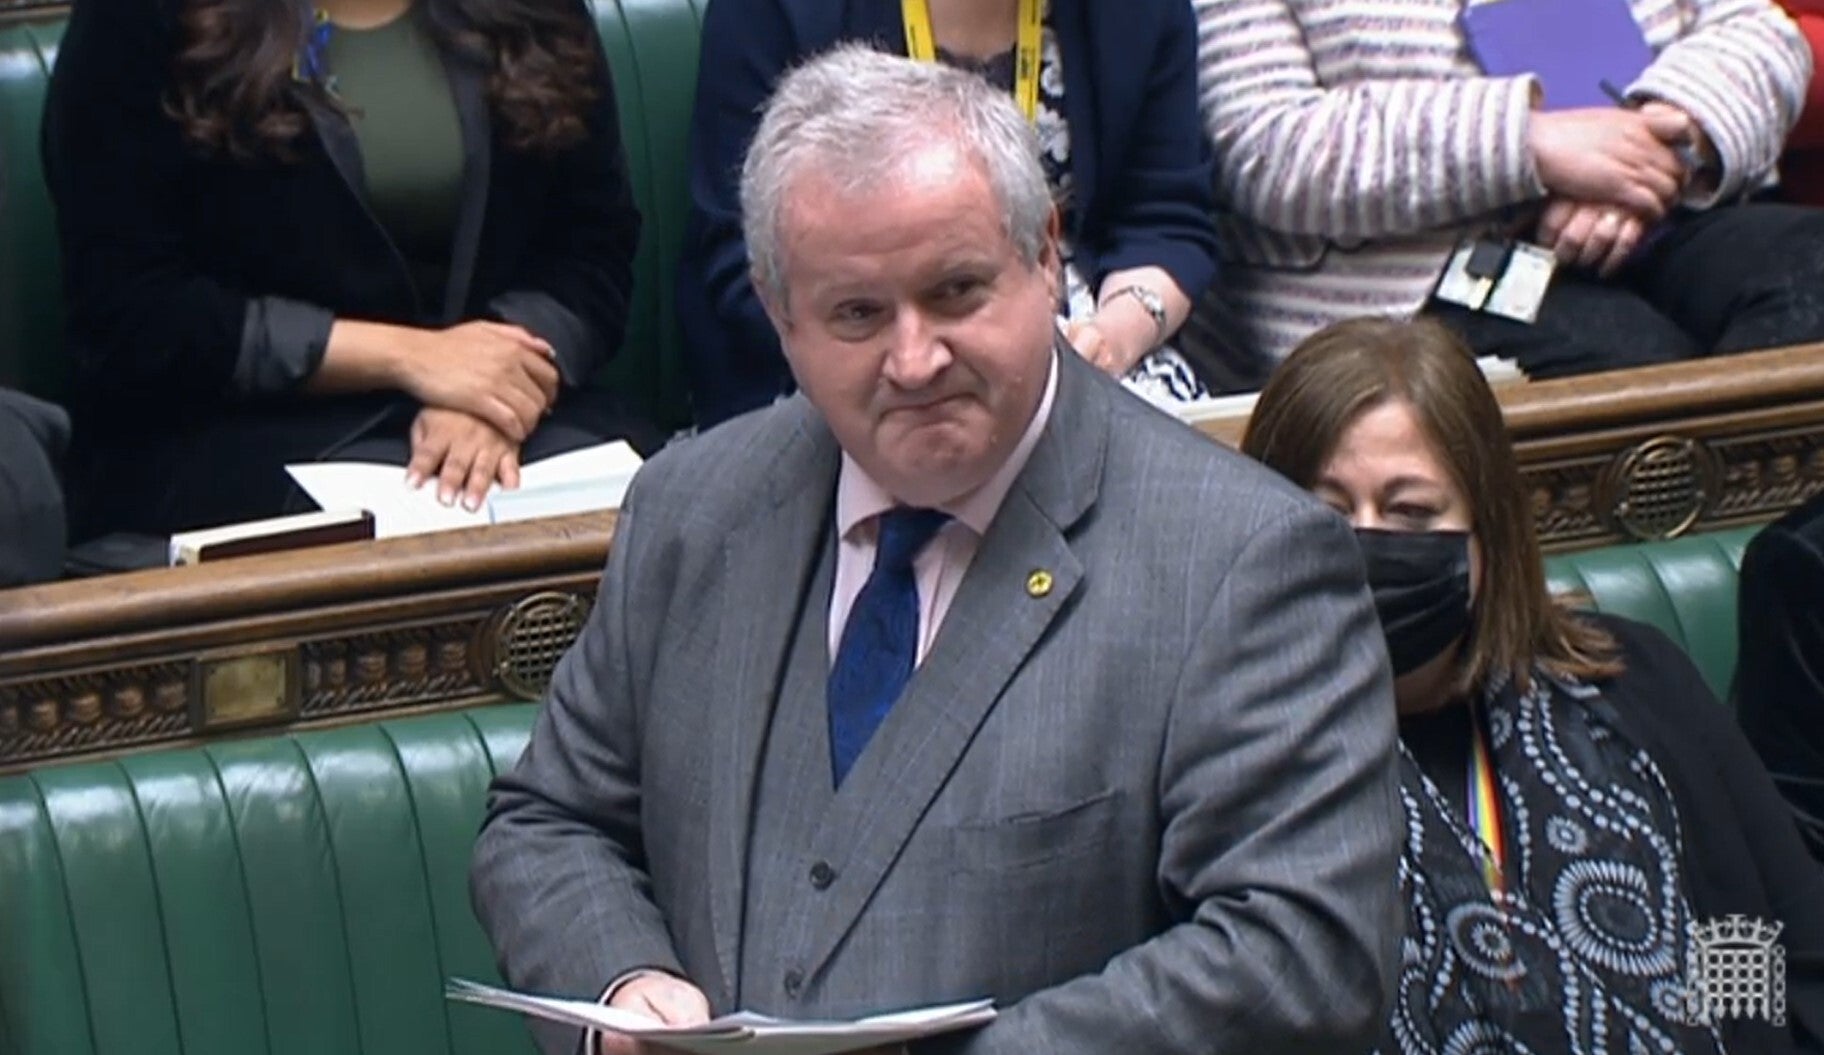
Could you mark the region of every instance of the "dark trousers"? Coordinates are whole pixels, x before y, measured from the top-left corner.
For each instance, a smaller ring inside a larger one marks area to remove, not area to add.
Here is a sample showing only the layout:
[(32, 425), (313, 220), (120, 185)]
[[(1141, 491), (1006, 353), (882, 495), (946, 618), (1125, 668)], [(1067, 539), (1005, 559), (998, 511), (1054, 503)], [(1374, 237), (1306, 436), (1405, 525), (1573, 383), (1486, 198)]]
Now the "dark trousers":
[[(316, 508), (284, 471), (285, 464), (343, 459), (405, 466), (411, 454), (409, 431), (419, 406), (399, 396), (298, 400), (238, 408), (201, 419), (156, 425), (109, 419), (100, 411), (79, 418), (71, 470), (72, 538), (81, 541), (117, 531), (162, 536), (185, 530), (307, 511)], [(645, 455), (662, 445), (664, 436), (603, 393), (586, 390), (567, 393), (521, 448), (522, 464), (609, 440), (626, 439)]]
[(1560, 267), (1532, 325), (1433, 300), (1424, 311), (1460, 333), (1477, 354), (1510, 358), (1531, 377), (1539, 379), (1742, 352), (1824, 340), (1824, 209), (1756, 202), (1682, 216), (1665, 224), (1619, 273), (1606, 281), (1589, 272)]

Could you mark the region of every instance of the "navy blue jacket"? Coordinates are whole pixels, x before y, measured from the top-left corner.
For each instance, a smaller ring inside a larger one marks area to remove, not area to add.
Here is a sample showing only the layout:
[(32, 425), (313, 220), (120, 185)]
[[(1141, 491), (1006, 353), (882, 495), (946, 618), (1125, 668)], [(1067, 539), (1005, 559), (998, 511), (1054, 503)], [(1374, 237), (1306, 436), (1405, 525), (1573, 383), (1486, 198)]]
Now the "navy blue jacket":
[[(1187, 0), (1050, 0), (1063, 65), (1076, 205), (1072, 240), (1077, 265), (1095, 289), (1109, 272), (1145, 265), (1161, 266), (1194, 299), (1208, 287), (1216, 273), (1212, 158), (1198, 114), (1195, 20)], [(898, 0), (711, 0), (704, 17), (699, 78), (691, 134), (691, 215), (680, 265), (678, 303), (697, 419), (706, 426), (768, 402), (793, 386), (775, 334), (750, 283), (738, 201), (739, 169), (763, 104), (783, 71), (841, 41), (867, 40), (896, 55), (906, 53)]]

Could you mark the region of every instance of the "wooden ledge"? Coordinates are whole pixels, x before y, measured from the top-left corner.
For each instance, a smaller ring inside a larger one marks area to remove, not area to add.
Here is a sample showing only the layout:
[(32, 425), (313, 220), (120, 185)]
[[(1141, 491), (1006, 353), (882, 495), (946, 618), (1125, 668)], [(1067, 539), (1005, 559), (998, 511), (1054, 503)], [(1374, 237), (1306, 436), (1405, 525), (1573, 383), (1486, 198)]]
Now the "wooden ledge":
[(1773, 408), (1824, 399), (1824, 344), (1818, 344), (1508, 386), (1501, 393), (1506, 422), (1516, 442), (1579, 431)]
[(48, 643), (226, 621), (334, 604), (369, 603), (404, 596), (523, 580), (603, 564), (616, 515), (610, 511), (368, 542), (358, 542), (0, 591), (0, 654)]

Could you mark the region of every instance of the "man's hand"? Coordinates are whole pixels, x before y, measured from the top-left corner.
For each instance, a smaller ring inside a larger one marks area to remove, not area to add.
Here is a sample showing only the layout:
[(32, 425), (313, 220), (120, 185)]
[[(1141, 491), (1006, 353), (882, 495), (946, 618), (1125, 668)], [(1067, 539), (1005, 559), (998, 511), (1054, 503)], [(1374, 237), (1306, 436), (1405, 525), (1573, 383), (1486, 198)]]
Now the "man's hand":
[(523, 443), (556, 399), (560, 380), (551, 344), (518, 326), (488, 321), (472, 321), (442, 330), (411, 330), (400, 368), (402, 387), (426, 406), (461, 411), (480, 419), (516, 443)]
[[(689, 1026), (703, 1023), (709, 1019), (709, 1005), (705, 996), (695, 985), (669, 974), (653, 971), (635, 976), (620, 986), (608, 1002), (609, 1007), (646, 1016), (668, 1025)], [(612, 1034), (597, 1034), (597, 1055), (663, 1055), (668, 1049)]]
[[(709, 1006), (705, 995), (694, 985), (665, 972), (647, 971), (636, 974), (616, 988), (607, 1006), (645, 1016), (671, 1026), (689, 1026), (701, 1024), (709, 1019)], [(597, 1033), (595, 1055), (669, 1055), (674, 1049), (611, 1034)], [(908, 1050), (905, 1044), (890, 1044), (858, 1051), (854, 1055), (907, 1055)]]
[(1641, 219), (1619, 208), (1554, 198), (1547, 205), (1540, 218), (1535, 237), (1537, 243), (1553, 250), (1562, 265), (1595, 270), (1602, 277), (1609, 277), (1629, 259), (1648, 228)]
[(519, 487), (518, 445), (484, 420), (458, 410), (427, 407), (420, 412), (411, 429), (412, 454), (407, 467), (407, 484), (415, 488), (434, 478), (437, 482), (439, 501), (448, 506), (460, 496), (464, 507), (472, 511), (479, 508), (491, 485), (498, 480), (503, 488), (511, 489)]
[(1692, 137), (1694, 125), (1688, 115), (1672, 107), (1650, 104), (1639, 109), (1585, 109), (1532, 113), (1526, 137), (1541, 181), (1553, 195), (1580, 201), (1618, 206), (1650, 223), (1663, 217), (1678, 197), (1687, 173), (1684, 164), (1670, 145)]

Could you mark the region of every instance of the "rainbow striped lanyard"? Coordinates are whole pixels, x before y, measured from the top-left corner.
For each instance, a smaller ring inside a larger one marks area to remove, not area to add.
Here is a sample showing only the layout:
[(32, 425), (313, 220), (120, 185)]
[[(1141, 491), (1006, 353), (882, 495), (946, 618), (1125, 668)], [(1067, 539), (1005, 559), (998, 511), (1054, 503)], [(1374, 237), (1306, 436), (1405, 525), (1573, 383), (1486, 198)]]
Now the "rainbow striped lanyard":
[(1481, 845), (1484, 877), (1491, 893), (1501, 893), (1505, 888), (1504, 878), (1507, 859), (1507, 846), (1502, 822), (1499, 794), (1483, 725), (1472, 706), (1471, 765), (1468, 780), (1468, 800), (1471, 826)]
[[(1015, 97), (1020, 109), (1028, 121), (1036, 120), (1041, 61), (1043, 12), (1041, 0), (1020, 0), (1018, 30), (1015, 57)], [(927, 0), (902, 0), (902, 16), (908, 56), (920, 62), (936, 61), (935, 41)]]

